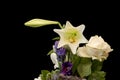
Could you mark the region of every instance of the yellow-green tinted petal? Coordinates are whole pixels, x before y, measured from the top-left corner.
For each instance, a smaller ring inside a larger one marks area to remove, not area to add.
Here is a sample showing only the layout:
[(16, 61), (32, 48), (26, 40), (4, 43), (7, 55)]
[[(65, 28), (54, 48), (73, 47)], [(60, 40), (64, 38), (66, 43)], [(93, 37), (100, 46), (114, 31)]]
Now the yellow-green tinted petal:
[(71, 50), (73, 54), (76, 54), (77, 47), (79, 46), (79, 43), (73, 44), (69, 44), (71, 43), (68, 44), (71, 49)]
[(73, 27), (72, 24), (68, 21), (66, 21), (65, 29), (66, 28), (72, 28)]

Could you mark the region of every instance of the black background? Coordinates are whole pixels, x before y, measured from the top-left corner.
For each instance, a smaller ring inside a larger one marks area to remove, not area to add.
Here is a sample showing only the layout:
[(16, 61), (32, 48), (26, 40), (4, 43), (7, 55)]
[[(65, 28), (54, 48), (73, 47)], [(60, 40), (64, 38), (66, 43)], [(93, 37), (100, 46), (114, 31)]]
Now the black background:
[(119, 15), (118, 11), (119, 9), (117, 5), (117, 4), (105, 2), (91, 2), (85, 3), (87, 2), (72, 2), (72, 3), (69, 1), (65, 3), (65, 2), (56, 1), (51, 2), (45, 1), (30, 1), (26, 2), (22, 1), (22, 2), (17, 1), (12, 4), (11, 4), (4, 9), (5, 14), (4, 23), (5, 21), (4, 27), (5, 25), (4, 29), (1, 29), (2, 34), (3, 34), (2, 38), (3, 42), (2, 41), (4, 50), (3, 51), (5, 55), (5, 57), (3, 60), (6, 67), (6, 71), (4, 71), (6, 76), (10, 75), (11, 79), (32, 80), (39, 75), (41, 70), (44, 69), (51, 70), (53, 69), (53, 65), (49, 57), (47, 54), (52, 48), (53, 43), (52, 38), (58, 36), (57, 34), (53, 32), (54, 27), (55, 28), (59, 28), (59, 26), (58, 25), (46, 26), (39, 28), (32, 28), (25, 26), (24, 25), (25, 22), (34, 18), (38, 18), (58, 21), (62, 24), (65, 24), (67, 20), (70, 21), (73, 26), (77, 26), (81, 24), (85, 24), (87, 26), (86, 27), (83, 34), (85, 35), (88, 40), (91, 36), (98, 35), (103, 37), (105, 41), (109, 43), (114, 50), (115, 51), (111, 52), (108, 58), (104, 63), (103, 68), (103, 69), (106, 73), (107, 71), (106, 80), (114, 80), (118, 78), (119, 78), (119, 69), (120, 71), (119, 64), (120, 57), (119, 50), (119, 45), (118, 47), (119, 41), (119, 21)]

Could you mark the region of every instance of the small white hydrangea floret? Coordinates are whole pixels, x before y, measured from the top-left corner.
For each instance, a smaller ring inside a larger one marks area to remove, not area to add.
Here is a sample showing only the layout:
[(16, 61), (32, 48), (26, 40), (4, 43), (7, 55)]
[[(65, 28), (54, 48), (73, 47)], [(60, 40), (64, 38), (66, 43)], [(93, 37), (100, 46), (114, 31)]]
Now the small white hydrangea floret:
[(59, 66), (56, 53), (52, 53), (51, 52), (50, 57), (54, 65), (54, 69), (58, 68)]

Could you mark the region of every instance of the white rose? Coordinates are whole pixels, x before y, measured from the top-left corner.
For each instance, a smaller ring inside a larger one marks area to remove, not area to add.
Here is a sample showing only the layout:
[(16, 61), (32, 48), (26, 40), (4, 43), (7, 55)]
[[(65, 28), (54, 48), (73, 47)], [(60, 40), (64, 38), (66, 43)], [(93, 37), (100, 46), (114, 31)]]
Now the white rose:
[(86, 47), (87, 46), (98, 49), (105, 51), (107, 53), (111, 52), (112, 51), (114, 50), (112, 49), (111, 49), (110, 45), (106, 42), (105, 42), (101, 36), (99, 38), (96, 34), (96, 36), (91, 37), (87, 45), (86, 43)]
[(112, 49), (111, 49), (108, 43), (104, 41), (102, 37), (98, 37), (97, 35), (92, 37), (91, 37), (89, 41), (88, 40), (88, 44), (85, 44), (87, 45), (83, 47), (79, 47), (77, 51), (77, 54), (82, 57), (86, 57), (94, 59), (98, 59), (98, 60), (102, 61), (102, 59), (107, 59), (109, 51), (110, 52), (114, 50)]

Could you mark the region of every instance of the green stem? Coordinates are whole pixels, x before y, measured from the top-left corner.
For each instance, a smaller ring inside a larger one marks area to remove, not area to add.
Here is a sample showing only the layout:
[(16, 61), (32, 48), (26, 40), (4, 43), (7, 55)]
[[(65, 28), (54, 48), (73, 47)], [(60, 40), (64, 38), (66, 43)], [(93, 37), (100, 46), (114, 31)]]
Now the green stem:
[(58, 22), (59, 27), (62, 29), (63, 29), (63, 26)]
[(62, 62), (59, 62), (59, 67), (61, 71), (62, 69)]
[(69, 52), (67, 53), (68, 57), (68, 62), (70, 62), (70, 53)]

